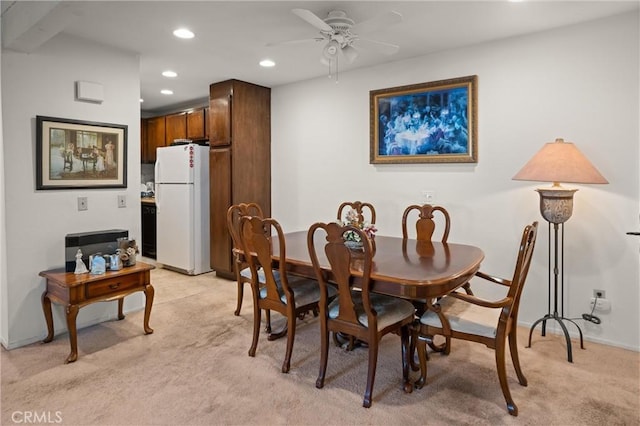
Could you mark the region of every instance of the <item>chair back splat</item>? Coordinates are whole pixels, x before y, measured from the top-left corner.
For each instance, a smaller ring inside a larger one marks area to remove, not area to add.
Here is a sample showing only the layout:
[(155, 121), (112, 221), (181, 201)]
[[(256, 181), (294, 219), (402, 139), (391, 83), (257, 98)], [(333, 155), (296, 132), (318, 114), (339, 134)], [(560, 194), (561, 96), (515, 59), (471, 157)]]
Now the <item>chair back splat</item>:
[(432, 241), (436, 226), (434, 212), (442, 215), (444, 226), (442, 233), (441, 242), (447, 242), (450, 229), (450, 217), (448, 212), (444, 207), (426, 204), (422, 205), (412, 205), (407, 207), (403, 213), (402, 222), (403, 239), (408, 239), (409, 235), (407, 221), (413, 211), (418, 211), (418, 217), (415, 223), (416, 237), (417, 241)]
[[(307, 239), (309, 253), (320, 288), (321, 355), (319, 374), (316, 384), (317, 389), (324, 386), (328, 360), (329, 332), (340, 333), (367, 343), (369, 352), (367, 383), (364, 395), (363, 406), (370, 407), (372, 402), (372, 393), (376, 370), (379, 341), (383, 335), (394, 332), (399, 333), (401, 337), (403, 376), (403, 389), (407, 392), (412, 392), (412, 386), (409, 380), (409, 362), (408, 358), (409, 338), (409, 327), (414, 317), (414, 309), (412, 304), (405, 300), (371, 292), (371, 275), (374, 252), (374, 246), (363, 230), (351, 225), (343, 226), (336, 223), (316, 223), (309, 228)], [(350, 249), (345, 244), (345, 236), (346, 232), (355, 232), (364, 243), (361, 250)], [(330, 299), (329, 290), (334, 286), (330, 282), (338, 286), (338, 296), (334, 300)]]

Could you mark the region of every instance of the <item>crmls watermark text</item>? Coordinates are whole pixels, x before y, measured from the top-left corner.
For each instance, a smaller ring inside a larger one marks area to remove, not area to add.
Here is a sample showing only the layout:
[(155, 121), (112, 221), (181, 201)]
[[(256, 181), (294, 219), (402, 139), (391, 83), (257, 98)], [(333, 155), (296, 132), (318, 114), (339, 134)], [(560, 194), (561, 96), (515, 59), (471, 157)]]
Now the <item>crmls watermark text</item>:
[(49, 411), (14, 411), (11, 416), (12, 421), (17, 424), (57, 424), (62, 423), (62, 411), (56, 411), (55, 412)]

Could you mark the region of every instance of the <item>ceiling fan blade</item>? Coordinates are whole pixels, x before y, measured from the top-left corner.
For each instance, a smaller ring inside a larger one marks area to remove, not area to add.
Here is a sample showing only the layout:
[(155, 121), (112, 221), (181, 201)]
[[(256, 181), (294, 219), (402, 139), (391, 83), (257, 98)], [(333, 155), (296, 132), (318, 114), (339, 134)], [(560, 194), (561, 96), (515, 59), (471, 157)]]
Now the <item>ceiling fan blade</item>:
[(391, 55), (397, 53), (400, 47), (397, 45), (376, 40), (367, 39), (363, 38), (359, 38), (354, 42), (360, 47), (364, 49), (371, 50), (387, 55)]
[(329, 32), (333, 32), (333, 29), (329, 25), (316, 15), (312, 12), (306, 9), (299, 9), (295, 8), (297, 9), (292, 9), (292, 12), (305, 21), (322, 31)]
[(363, 34), (383, 29), (389, 26), (397, 24), (402, 21), (402, 15), (395, 11), (389, 11), (389, 12), (381, 14), (369, 20), (358, 23), (353, 26), (350, 30), (355, 34)]
[(265, 46), (270, 47), (287, 45), (300, 44), (311, 42), (317, 42), (325, 40), (325, 39), (321, 37), (318, 37), (314, 38), (303, 39), (293, 40), (289, 40), (276, 42), (272, 42), (265, 44)]

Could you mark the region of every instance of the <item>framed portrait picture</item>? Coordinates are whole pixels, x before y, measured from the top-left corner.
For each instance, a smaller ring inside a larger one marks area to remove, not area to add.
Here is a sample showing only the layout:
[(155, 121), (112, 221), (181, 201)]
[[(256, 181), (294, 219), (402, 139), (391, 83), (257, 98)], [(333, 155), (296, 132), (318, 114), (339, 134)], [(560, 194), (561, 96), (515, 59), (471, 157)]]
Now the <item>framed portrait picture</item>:
[(36, 190), (61, 189), (127, 188), (127, 126), (123, 125), (41, 116), (36, 116)]
[(385, 89), (370, 91), (370, 164), (396, 163), (477, 163), (477, 75), (464, 77)]

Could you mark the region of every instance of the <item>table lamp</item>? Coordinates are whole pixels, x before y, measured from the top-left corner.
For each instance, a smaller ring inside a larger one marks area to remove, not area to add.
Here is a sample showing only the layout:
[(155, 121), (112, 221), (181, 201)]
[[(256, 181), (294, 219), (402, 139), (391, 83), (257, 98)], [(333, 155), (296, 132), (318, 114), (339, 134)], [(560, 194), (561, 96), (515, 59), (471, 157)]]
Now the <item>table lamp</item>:
[[(567, 343), (568, 361), (572, 362), (571, 342), (568, 331), (563, 321), (569, 321), (577, 327), (580, 337), (580, 345), (584, 350), (582, 332), (579, 326), (572, 320), (564, 317), (564, 309), (562, 299), (564, 292), (564, 275), (563, 271), (564, 263), (564, 223), (571, 217), (573, 210), (573, 197), (577, 189), (568, 189), (561, 186), (559, 182), (589, 184), (604, 184), (608, 182), (572, 142), (566, 142), (561, 138), (557, 138), (554, 142), (546, 143), (543, 147), (512, 179), (517, 180), (549, 182), (553, 183), (550, 188), (536, 189), (540, 196), (540, 213), (548, 223), (549, 235), (549, 288), (548, 311), (546, 315), (535, 322), (530, 329), (528, 347), (531, 347), (531, 335), (537, 324), (542, 323), (542, 336), (546, 335), (546, 320), (556, 320), (561, 327)], [(559, 252), (558, 235), (559, 227), (562, 227), (561, 238), (561, 268), (558, 267), (558, 256)], [(553, 272), (554, 281), (554, 310), (551, 314), (551, 278)], [(558, 292), (559, 274), (561, 279), (561, 314), (558, 313)], [(554, 260), (553, 271), (551, 267), (552, 252), (551, 247), (551, 224), (553, 224), (554, 234), (553, 256)]]

